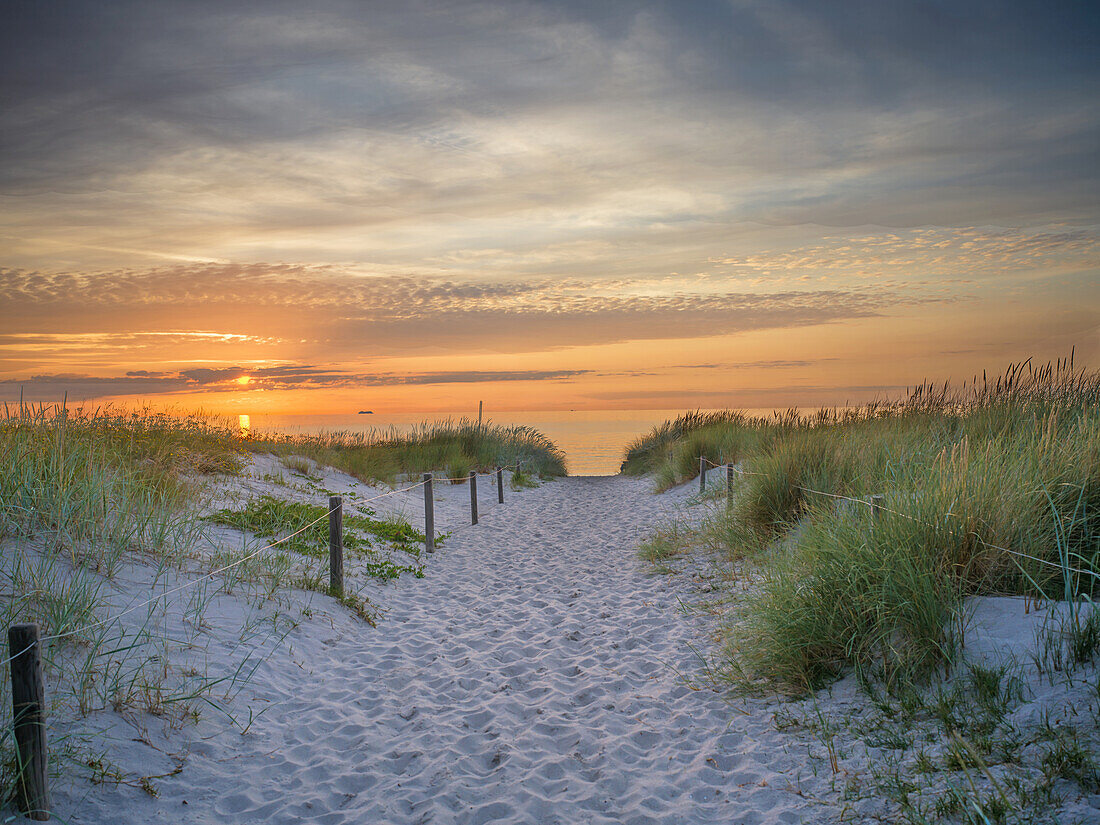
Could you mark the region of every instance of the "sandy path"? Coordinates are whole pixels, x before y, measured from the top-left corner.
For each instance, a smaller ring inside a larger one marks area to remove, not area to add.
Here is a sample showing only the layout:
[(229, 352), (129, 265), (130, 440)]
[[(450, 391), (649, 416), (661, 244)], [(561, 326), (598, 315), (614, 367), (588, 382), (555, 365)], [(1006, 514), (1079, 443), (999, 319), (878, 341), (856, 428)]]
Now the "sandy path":
[[(387, 615), (375, 631), (354, 622), (306, 622), (292, 639), (291, 664), (283, 654), (264, 664), (251, 694), (266, 710), (246, 736), (218, 730), (192, 747), (184, 774), (162, 782), (160, 802), (129, 799), (129, 813), (150, 821), (188, 822), (449, 823), (740, 823), (801, 821), (813, 813), (790, 786), (792, 762), (767, 714), (738, 711), (714, 692), (690, 690), (676, 673), (698, 671), (688, 643), (701, 643), (699, 623), (678, 611), (678, 597), (690, 597), (687, 577), (648, 576), (633, 551), (644, 532), (685, 498), (689, 489), (654, 497), (647, 481), (612, 478), (568, 478), (510, 497), (508, 506), (486, 510), (478, 527), (457, 532), (434, 557), (423, 580), (408, 578), (382, 592)], [(468, 498), (465, 486), (447, 490), (440, 511), (452, 525)]]

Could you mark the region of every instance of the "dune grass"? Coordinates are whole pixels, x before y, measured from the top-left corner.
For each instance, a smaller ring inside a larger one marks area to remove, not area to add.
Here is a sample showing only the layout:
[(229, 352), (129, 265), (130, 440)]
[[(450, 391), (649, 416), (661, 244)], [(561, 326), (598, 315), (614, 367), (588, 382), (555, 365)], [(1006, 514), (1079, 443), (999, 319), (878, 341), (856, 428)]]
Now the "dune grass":
[(107, 410), (73, 410), (54, 405), (14, 410), (6, 408), (0, 424), (0, 537), (36, 535), (71, 553), (94, 554), (96, 567), (112, 568), (121, 554), (129, 550), (163, 551), (187, 541), (194, 523), (183, 506), (194, 497), (196, 475), (239, 472), (243, 450), (232, 432), (205, 417), (180, 418), (149, 412), (120, 413)]
[[(313, 557), (327, 559), (329, 550), (327, 507), (283, 500), (270, 496), (261, 496), (237, 510), (222, 509), (207, 517), (210, 521), (252, 533), (270, 541), (285, 539), (280, 546), (283, 551), (294, 552)], [(345, 513), (342, 520), (344, 549), (349, 553), (358, 556), (367, 574), (384, 581), (392, 580), (407, 572), (422, 578), (423, 570), (420, 558), (425, 536), (402, 519), (394, 517), (379, 519), (369, 509), (365, 515)]]
[(515, 467), (526, 473), (544, 476), (566, 475), (565, 454), (542, 433), (531, 427), (481, 424), (462, 418), (458, 421), (426, 422), (405, 431), (395, 429), (366, 432), (335, 432), (312, 436), (287, 436), (267, 435), (252, 437), (246, 442), (249, 449), (284, 456), (307, 457), (320, 464), (334, 467), (361, 480), (391, 483), (400, 477), (413, 478), (424, 472), (438, 472), (461, 483), (472, 470), (489, 473), (499, 466)]
[[(71, 409), (63, 405), (5, 407), (0, 427), (0, 620), (6, 627), (17, 622), (37, 622), (45, 639), (42, 650), (52, 717), (83, 717), (108, 707), (124, 714), (144, 713), (181, 720), (209, 698), (211, 683), (201, 673), (168, 672), (165, 651), (172, 643), (158, 627), (157, 605), (150, 605), (126, 622), (111, 620), (120, 596), (111, 581), (126, 562), (137, 562), (157, 580), (181, 573), (203, 531), (197, 508), (203, 475), (238, 472), (244, 453), (233, 432), (206, 416), (181, 418), (144, 411), (125, 413), (108, 409)], [(49, 726), (51, 769), (84, 770), (97, 759), (82, 753), (64, 726)], [(8, 799), (15, 780), (15, 764), (10, 736), (0, 737), (0, 797)], [(7, 673), (0, 675), (0, 729), (10, 732), (11, 706)]]
[[(1013, 366), (995, 381), (977, 380), (957, 389), (924, 383), (901, 401), (803, 416), (793, 412), (767, 419), (751, 419), (734, 412), (687, 415), (659, 427), (627, 448), (623, 472), (653, 474), (660, 488), (695, 476), (700, 454), (717, 463), (736, 462), (744, 473), (729, 507), (718, 507), (694, 536), (739, 557), (750, 551), (759, 563), (761, 580), (729, 635), (727, 656), (756, 676), (807, 691), (851, 666), (895, 684), (919, 679), (953, 659), (960, 642), (956, 628), (962, 598), (977, 594), (1019, 594), (1055, 599), (1092, 598), (1100, 568), (1100, 373), (1078, 369), (1068, 360), (1035, 369), (1028, 363)], [(876, 519), (861, 502), (881, 494), (884, 508)]]
[[(213, 418), (107, 408), (70, 408), (64, 404), (5, 407), (0, 422), (0, 619), (5, 624), (37, 621), (45, 638), (42, 653), (49, 689), (51, 771), (84, 774), (92, 781), (131, 784), (154, 793), (153, 777), (127, 777), (111, 765), (109, 755), (81, 738), (79, 719), (110, 708), (135, 720), (146, 714), (176, 726), (211, 708), (237, 724), (224, 699), (245, 683), (272, 643), (297, 622), (285, 595), (292, 587), (327, 593), (327, 582), (304, 557), (323, 557), (327, 546), (327, 524), (320, 522), (272, 552), (257, 556), (250, 546), (225, 551), (208, 533), (210, 522), (231, 525), (264, 539), (277, 539), (325, 514), (325, 508), (270, 498), (201, 518), (208, 496), (205, 477), (241, 473), (251, 451), (275, 452), (289, 472), (316, 477), (319, 465), (332, 465), (366, 480), (386, 480), (431, 469), (464, 476), (472, 469), (514, 464), (529, 474), (564, 475), (564, 456), (548, 439), (530, 428), (478, 427), (467, 422), (422, 425), (411, 433), (362, 436), (342, 434), (313, 438), (250, 438), (228, 422)], [(420, 549), (424, 536), (399, 519), (384, 519), (367, 512), (345, 516), (345, 545), (369, 575), (386, 580), (407, 572), (421, 574)], [(188, 662), (204, 644), (208, 610), (218, 593), (234, 594), (245, 607), (231, 671), (208, 678), (203, 667), (169, 665), (170, 661)], [(11, 738), (10, 681), (0, 672), (0, 732), (0, 793), (0, 804), (10, 797), (16, 775)], [(130, 593), (135, 575), (153, 593), (196, 578), (194, 587), (179, 596), (185, 624), (170, 634), (166, 628), (169, 604)], [(360, 593), (329, 594), (370, 623), (377, 618), (373, 607)], [(120, 619), (118, 611), (137, 601), (141, 610)], [(128, 585), (118, 583), (124, 569)]]

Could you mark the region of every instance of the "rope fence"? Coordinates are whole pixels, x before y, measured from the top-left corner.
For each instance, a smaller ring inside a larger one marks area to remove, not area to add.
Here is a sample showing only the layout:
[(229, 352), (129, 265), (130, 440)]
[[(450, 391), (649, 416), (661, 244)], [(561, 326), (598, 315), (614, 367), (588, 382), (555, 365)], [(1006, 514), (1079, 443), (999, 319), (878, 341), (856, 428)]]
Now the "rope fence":
[[(129, 606), (106, 619), (42, 637), (36, 623), (13, 624), (8, 631), (8, 657), (0, 661), (0, 665), (10, 665), (17, 764), (16, 805), (28, 818), (39, 821), (50, 819), (50, 808), (45, 731), (45, 688), (41, 655), (44, 643), (58, 641), (109, 626), (124, 617), (228, 571), (275, 548), (327, 519), (329, 527), (329, 594), (341, 599), (344, 594), (344, 560), (343, 497), (331, 494), (326, 512), (290, 533), (209, 572)], [(433, 554), (440, 536), (451, 536), (478, 525), (480, 515), (505, 504), (504, 471), (523, 471), (521, 462), (495, 468), (490, 474), (471, 470), (467, 476), (450, 477), (424, 473), (420, 481), (354, 502), (357, 507), (422, 488), (424, 497), (424, 549)], [(435, 483), (469, 484), (470, 520), (438, 532), (435, 521)], [(887, 513), (937, 530), (937, 525), (885, 506), (883, 493), (860, 498), (794, 485), (795, 489), (807, 494), (869, 507), (874, 520)], [(735, 476), (766, 476), (731, 463), (719, 464), (699, 455), (699, 495), (706, 494), (708, 469), (725, 469), (727, 502), (733, 500)], [(965, 532), (987, 548), (1067, 572), (1100, 579), (1100, 574), (1051, 561), (988, 542), (974, 530)], [(479, 500), (478, 477), (488, 476), (498, 495)], [(945, 515), (962, 518), (950, 511)]]
[[(909, 514), (884, 506), (885, 495), (881, 494), (872, 494), (869, 499), (859, 498), (818, 490), (800, 485), (794, 485), (794, 489), (807, 493), (862, 505), (870, 508), (873, 516), (878, 517), (880, 513), (886, 513), (903, 518), (933, 529), (937, 526)], [(1003, 552), (1012, 556), (1028, 560), (1063, 571), (1083, 576), (1089, 576), (1100, 580), (1100, 573), (1057, 563), (1015, 550), (991, 543), (975, 531), (969, 529), (964, 535), (972, 537), (987, 548)], [(732, 496), (732, 478), (735, 470), (742, 476), (766, 477), (766, 474), (752, 472), (732, 464), (717, 464), (700, 455), (700, 494), (706, 493), (706, 467), (720, 469), (725, 467), (727, 471), (727, 499)], [(945, 515), (962, 518), (955, 513), (948, 511)]]
[[(10, 666), (17, 764), (15, 805), (29, 819), (42, 822), (50, 819), (45, 712), (45, 684), (41, 654), (43, 644), (68, 638), (114, 624), (123, 617), (230, 570), (282, 544), (327, 519), (329, 524), (329, 594), (339, 598), (344, 596), (343, 501), (341, 496), (331, 495), (326, 512), (290, 533), (214, 570), (134, 604), (105, 619), (42, 637), (37, 623), (14, 624), (9, 628), (8, 641), (9, 656), (0, 663)], [(471, 521), (443, 532), (447, 537), (479, 523), (477, 479), (480, 473), (472, 470), (468, 476), (453, 478), (425, 473), (421, 481), (354, 502), (358, 506), (424, 488), (425, 551), (433, 554), (437, 538), (434, 516), (434, 482), (470, 483)], [(491, 474), (497, 490), (496, 503), (487, 505), (486, 511), (505, 504), (503, 470), (521, 470), (519, 463), (497, 467)]]

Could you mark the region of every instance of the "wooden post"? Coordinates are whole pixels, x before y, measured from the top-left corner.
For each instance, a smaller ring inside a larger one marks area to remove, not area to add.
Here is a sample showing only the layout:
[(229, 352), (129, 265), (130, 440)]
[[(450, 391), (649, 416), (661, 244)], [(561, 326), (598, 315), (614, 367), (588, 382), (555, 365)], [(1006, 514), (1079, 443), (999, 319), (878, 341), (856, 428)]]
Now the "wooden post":
[(726, 466), (726, 482), (727, 502), (732, 501), (732, 496), (734, 473), (734, 467), (732, 463), (728, 463)]
[(342, 522), (342, 498), (338, 496), (329, 496), (329, 545), (330, 567), (330, 593), (335, 596), (342, 597), (344, 593)]
[(496, 474), (498, 497), (498, 503), (503, 504), (504, 500), (503, 475), (503, 471), (501, 467), (497, 467)]
[(705, 457), (701, 456), (700, 455), (699, 462), (700, 496), (705, 493), (706, 475), (707, 466)]
[(427, 553), (434, 553), (434, 503), (432, 477), (431, 472), (423, 474), (425, 529), (425, 549)]
[(470, 491), (471, 511), (471, 523), (474, 525), (478, 524), (478, 507), (477, 498), (476, 475), (476, 471), (471, 470), (469, 476)]
[(38, 624), (14, 624), (9, 629), (9, 648), (14, 727), (18, 774), (15, 790), (16, 804), (27, 817), (36, 821), (50, 820), (50, 806), (48, 790), (44, 685)]
[(483, 401), (479, 401), (478, 429), (481, 430), (482, 426)]
[(876, 494), (871, 496), (871, 507), (873, 520), (877, 520), (880, 516), (884, 497), (882, 494)]

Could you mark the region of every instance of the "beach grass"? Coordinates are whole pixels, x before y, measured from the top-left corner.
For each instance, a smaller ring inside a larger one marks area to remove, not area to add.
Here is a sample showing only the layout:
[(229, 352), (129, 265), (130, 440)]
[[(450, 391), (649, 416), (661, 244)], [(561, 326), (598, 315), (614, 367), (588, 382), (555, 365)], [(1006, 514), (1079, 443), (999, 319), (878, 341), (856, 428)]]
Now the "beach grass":
[[(123, 623), (110, 617), (118, 603), (118, 591), (111, 583), (125, 564), (132, 562), (149, 571), (155, 583), (181, 574), (204, 530), (198, 515), (204, 476), (239, 473), (245, 454), (235, 434), (218, 420), (203, 416), (178, 417), (149, 411), (125, 412), (103, 408), (72, 408), (62, 404), (6, 407), (0, 425), (0, 619), (6, 627), (19, 622), (37, 622), (44, 639), (41, 652), (49, 684), (50, 712), (85, 717), (107, 707), (124, 714), (140, 712), (181, 720), (210, 698), (211, 683), (202, 673), (167, 673), (165, 651), (173, 643), (159, 629), (155, 603)], [(50, 727), (50, 758), (88, 765), (98, 763), (62, 730)], [(0, 797), (9, 797), (16, 774), (11, 739), (0, 739)], [(7, 673), (0, 677), (0, 727), (10, 731), (11, 705)]]
[(390, 429), (365, 432), (334, 432), (315, 435), (280, 436), (275, 434), (254, 436), (245, 441), (249, 450), (272, 453), (299, 461), (304, 457), (320, 464), (333, 467), (363, 481), (392, 483), (400, 478), (415, 479), (423, 472), (437, 472), (461, 484), (471, 471), (490, 472), (499, 467), (511, 467), (528, 474), (562, 476), (566, 474), (565, 454), (540, 431), (528, 426), (504, 426), (462, 419), (421, 423), (407, 430)]
[[(470, 470), (512, 465), (520, 476), (565, 474), (564, 455), (535, 429), (447, 422), (421, 425), (411, 432), (362, 435), (343, 433), (307, 438), (251, 437), (229, 421), (209, 416), (97, 407), (71, 407), (63, 403), (5, 406), (0, 425), (0, 614), (4, 624), (39, 623), (51, 714), (70, 721), (49, 727), (51, 771), (86, 773), (89, 779), (154, 788), (156, 776), (124, 776), (95, 743), (70, 733), (83, 727), (73, 721), (109, 709), (134, 719), (146, 714), (176, 727), (211, 709), (238, 725), (226, 702), (287, 631), (308, 611), (288, 599), (292, 588), (328, 595), (370, 624), (378, 613), (364, 592), (331, 593), (318, 561), (327, 558), (327, 508), (265, 495), (215, 509), (214, 489), (245, 470), (253, 453), (276, 454), (286, 473), (319, 483), (324, 465), (346, 470), (365, 481), (390, 481), (427, 471), (465, 477)], [(344, 516), (344, 546), (362, 572), (384, 582), (405, 573), (422, 576), (421, 548), (425, 537), (404, 520), (361, 508)], [(204, 667), (167, 665), (204, 647), (211, 606), (223, 593), (241, 601), (240, 660), (211, 678)], [(177, 606), (183, 613), (183, 630), (167, 631), (169, 601), (129, 593), (132, 588), (172, 592), (181, 582), (188, 586)], [(17, 773), (11, 736), (0, 738), (0, 802), (10, 797)], [(229, 550), (211, 532), (215, 525), (232, 527), (254, 537)], [(11, 729), (10, 682), (0, 673), (0, 729)], [(259, 555), (254, 543), (284, 539), (304, 526), (305, 530)]]
[[(853, 667), (894, 685), (911, 683), (952, 662), (962, 640), (957, 629), (963, 599), (970, 595), (1009, 594), (1071, 601), (1092, 598), (1100, 569), (1100, 373), (1077, 368), (1068, 359), (1036, 368), (1028, 362), (1011, 367), (994, 381), (979, 377), (958, 388), (923, 383), (900, 401), (803, 415), (793, 411), (767, 419), (747, 417), (736, 412), (690, 413), (656, 428), (626, 448), (623, 472), (652, 474), (659, 488), (695, 477), (701, 454), (716, 464), (737, 463), (740, 479), (728, 504), (715, 507), (689, 540), (716, 546), (734, 558), (751, 553), (760, 577), (727, 637), (727, 655), (753, 675), (805, 692)], [(877, 516), (866, 505), (872, 495), (883, 496)]]
[[(328, 507), (284, 500), (268, 495), (264, 495), (249, 501), (239, 509), (220, 509), (206, 518), (214, 523), (232, 527), (270, 541), (281, 541), (281, 550), (321, 559), (328, 559), (329, 543)], [(420, 558), (425, 536), (400, 517), (375, 518), (374, 511), (367, 510), (364, 514), (344, 513), (342, 521), (343, 531), (343, 546), (348, 553), (355, 555), (367, 574), (384, 581), (396, 579), (404, 572), (420, 577), (424, 574)]]
[(239, 473), (244, 449), (231, 430), (216, 420), (201, 416), (177, 417), (149, 411), (123, 412), (106, 409), (69, 409), (62, 404), (6, 409), (0, 425), (0, 537), (35, 535), (71, 553), (94, 554), (96, 564), (109, 570), (126, 550), (165, 551), (188, 541), (195, 523), (185, 505), (193, 499), (198, 487), (194, 479), (203, 475)]

